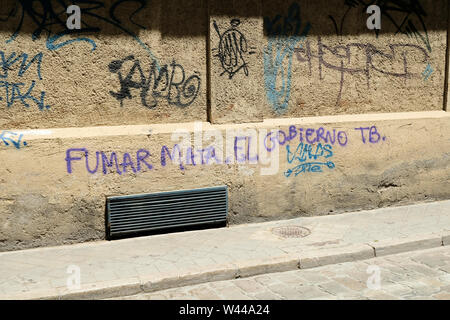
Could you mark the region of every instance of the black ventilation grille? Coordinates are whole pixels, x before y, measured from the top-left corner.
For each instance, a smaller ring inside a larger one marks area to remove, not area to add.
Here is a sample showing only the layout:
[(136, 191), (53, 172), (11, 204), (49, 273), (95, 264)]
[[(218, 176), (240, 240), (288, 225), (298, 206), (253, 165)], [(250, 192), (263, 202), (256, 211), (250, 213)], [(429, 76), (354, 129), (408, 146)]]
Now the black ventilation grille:
[(218, 187), (170, 192), (125, 196), (111, 197), (107, 198), (106, 213), (106, 235), (108, 239), (129, 235), (173, 228), (198, 226), (212, 224), (226, 223), (228, 208), (228, 191), (226, 186)]

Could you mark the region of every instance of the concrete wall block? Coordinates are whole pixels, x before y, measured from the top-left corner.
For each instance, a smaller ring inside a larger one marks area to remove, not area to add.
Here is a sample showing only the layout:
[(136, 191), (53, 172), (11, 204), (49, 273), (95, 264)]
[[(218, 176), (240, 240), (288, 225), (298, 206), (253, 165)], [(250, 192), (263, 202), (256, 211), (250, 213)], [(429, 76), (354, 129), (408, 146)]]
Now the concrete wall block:
[(182, 125), (162, 125), (32, 130), (2, 133), (9, 145), (0, 144), (0, 250), (4, 250), (87, 241), (104, 238), (105, 197), (109, 196), (159, 192), (227, 185), (230, 191), (229, 220), (233, 224), (336, 213), (423, 201), (450, 199), (450, 194), (447, 185), (450, 178), (448, 167), (450, 146), (448, 141), (450, 118), (444, 111), (433, 113), (405, 114), (403, 119), (391, 115), (348, 117), (347, 121), (339, 117), (306, 121), (302, 119), (289, 123), (284, 120), (275, 120), (261, 124), (229, 125), (214, 125), (193, 123)]
[[(297, 117), (323, 115), (436, 110), (442, 110), (446, 68), (445, 69), (447, 38), (448, 1), (421, 1), (415, 8), (399, 3), (382, 9), (382, 23), (379, 32), (367, 28), (366, 24), (368, 17), (362, 4), (349, 5), (344, 1), (337, 1), (337, 6), (325, 0), (286, 1), (276, 0), (263, 0), (252, 8), (252, 13), (262, 9), (262, 16), (249, 16), (244, 10), (242, 15), (228, 13), (219, 24), (224, 31), (230, 17), (240, 18), (241, 22), (239, 29), (246, 37), (248, 43), (258, 44), (261, 53), (247, 58), (249, 77), (242, 68), (229, 80), (220, 75), (224, 71), (214, 51), (219, 40), (211, 22), (211, 73), (212, 121), (217, 122), (241, 121), (244, 114), (247, 122), (258, 121), (262, 118)], [(220, 20), (220, 12), (212, 11), (210, 20)], [(244, 26), (251, 25), (253, 20), (255, 25), (249, 30)], [(260, 102), (256, 108), (252, 102)], [(248, 106), (242, 99), (252, 103)], [(226, 8), (234, 8), (230, 3)]]
[[(254, 222), (308, 215), (319, 215), (449, 198), (449, 115), (441, 110), (444, 103), (445, 70), (449, 4), (444, 0), (420, 0), (413, 8), (400, 3), (384, 8), (380, 33), (367, 29), (364, 8), (356, 1), (352, 7), (346, 1), (306, 0), (289, 2), (278, 0), (219, 1), (213, 0), (99, 1), (103, 6), (93, 7), (81, 2), (83, 30), (68, 33), (65, 24), (68, 15), (58, 1), (40, 1), (49, 5), (30, 10), (29, 1), (4, 0), (0, 9), (0, 199), (0, 251), (103, 239), (105, 196), (156, 192), (227, 185), (230, 191), (230, 223)], [(198, 146), (197, 133), (203, 135)], [(323, 117), (305, 116), (340, 115)]]
[(263, 27), (261, 16), (262, 11), (261, 0), (243, 1), (229, 1), (212, 1), (209, 8), (210, 30), (211, 102), (211, 119), (214, 123), (262, 121), (263, 117), (264, 90), (263, 67), (263, 43), (262, 39)]
[[(79, 32), (75, 29), (72, 34), (67, 34), (66, 20), (68, 16), (57, 1), (43, 1), (49, 5), (45, 9), (36, 7), (36, 13), (28, 7), (27, 1), (5, 0), (15, 10), (0, 23), (0, 47), (2, 74), (0, 89), (0, 129), (100, 126), (206, 120), (206, 0), (195, 0), (181, 1), (169, 0), (143, 1), (143, 6), (138, 2), (121, 2), (114, 0), (99, 1), (102, 5), (94, 8), (88, 3), (80, 3), (82, 28)], [(45, 22), (38, 15), (41, 9), (47, 18)], [(25, 68), (20, 64), (24, 58), (26, 62)], [(23, 13), (24, 22), (19, 21)]]

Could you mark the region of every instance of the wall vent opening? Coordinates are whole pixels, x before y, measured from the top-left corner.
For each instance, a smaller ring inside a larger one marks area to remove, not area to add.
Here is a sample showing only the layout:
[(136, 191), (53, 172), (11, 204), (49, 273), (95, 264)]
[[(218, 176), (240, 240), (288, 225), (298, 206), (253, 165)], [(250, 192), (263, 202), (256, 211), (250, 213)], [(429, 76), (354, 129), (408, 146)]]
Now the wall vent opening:
[(106, 236), (107, 240), (129, 237), (155, 234), (225, 226), (227, 222), (228, 204), (228, 190), (226, 186), (148, 194), (108, 197), (106, 201)]

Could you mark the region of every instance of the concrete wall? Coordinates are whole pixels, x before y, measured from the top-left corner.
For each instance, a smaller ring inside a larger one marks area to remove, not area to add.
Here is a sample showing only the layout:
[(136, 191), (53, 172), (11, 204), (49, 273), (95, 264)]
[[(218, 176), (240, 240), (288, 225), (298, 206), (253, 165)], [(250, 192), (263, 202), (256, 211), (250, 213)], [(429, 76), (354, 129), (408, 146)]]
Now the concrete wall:
[[(222, 123), (237, 121), (258, 121), (264, 118), (315, 116), (319, 115), (436, 110), (442, 110), (445, 73), (447, 15), (448, 1), (420, 1), (422, 11), (417, 7), (414, 11), (399, 5), (400, 1), (388, 1), (390, 9), (383, 11), (381, 32), (377, 33), (367, 30), (366, 23), (367, 15), (362, 5), (346, 6), (343, 1), (307, 0), (299, 2), (269, 1), (244, 1), (245, 5), (235, 1), (214, 2), (210, 10), (211, 82), (212, 121)], [(221, 53), (220, 43), (226, 43), (227, 35), (239, 34), (241, 46)], [(241, 23), (235, 28), (229, 24), (237, 17)], [(229, 62), (239, 60), (233, 68)], [(239, 51), (237, 60), (232, 55)], [(407, 20), (405, 10), (410, 13)], [(250, 17), (241, 17), (243, 13)]]
[(237, 1), (171, 1), (143, 1), (147, 6), (140, 8), (139, 2), (100, 1), (105, 7), (95, 8), (81, 5), (84, 31), (64, 35), (66, 14), (50, 15), (64, 10), (53, 1), (40, 1), (52, 6), (28, 8), (26, 1), (6, 1), (0, 10), (0, 197), (0, 251), (101, 239), (105, 236), (104, 224), (105, 198), (110, 196), (228, 185), (230, 190), (230, 224), (311, 215), (323, 215), (384, 206), (450, 198), (450, 114), (442, 110), (448, 101), (447, 60), (448, 1), (419, 1), (420, 6), (403, 6), (392, 0), (384, 12), (380, 34), (366, 29), (367, 15), (362, 5), (346, 6), (343, 1), (305, 0), (294, 2), (259, 0)]
[[(177, 122), (182, 121), (206, 121), (206, 22), (205, 1), (191, 0), (183, 1), (182, 7), (177, 0), (143, 1), (148, 4), (143, 8), (132, 2), (114, 6), (118, 1), (99, 1), (105, 5), (101, 8), (89, 9), (88, 5), (82, 5), (82, 22), (87, 24), (93, 31), (62, 35), (67, 30), (65, 9), (59, 6), (57, 1), (40, 1), (50, 6), (44, 11), (35, 0), (35, 11), (28, 7), (26, 1), (5, 1), (12, 10), (17, 9), (16, 15), (10, 17), (3, 15), (5, 22), (0, 22), (0, 51), (10, 67), (4, 80), (10, 84), (10, 96), (7, 104), (5, 93), (2, 94), (3, 113), (0, 119), (0, 127), (6, 128), (79, 127), (90, 126)], [(22, 100), (18, 97), (13, 98), (13, 84), (22, 83), (20, 94), (25, 95), (34, 83), (30, 96), (35, 97)], [(28, 56), (27, 63), (35, 59), (28, 68), (20, 69), (23, 55)], [(50, 15), (56, 12), (64, 12), (57, 17), (64, 20), (59, 24)], [(24, 23), (19, 23), (23, 11)], [(46, 21), (37, 14), (48, 16)], [(50, 23), (55, 23), (50, 27), (45, 25)], [(11, 63), (19, 57), (18, 62)]]

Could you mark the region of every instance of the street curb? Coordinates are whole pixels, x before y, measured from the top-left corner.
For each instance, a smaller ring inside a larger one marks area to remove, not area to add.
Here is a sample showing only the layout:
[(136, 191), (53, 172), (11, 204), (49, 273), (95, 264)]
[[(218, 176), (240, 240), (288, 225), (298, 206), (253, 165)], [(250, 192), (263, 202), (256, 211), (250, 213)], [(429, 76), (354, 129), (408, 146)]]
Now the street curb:
[(328, 249), (324, 250), (320, 255), (315, 254), (312, 252), (300, 258), (300, 269), (307, 269), (314, 268), (327, 265), (370, 259), (375, 257), (374, 250), (369, 246), (365, 244), (359, 245), (354, 245), (342, 248), (338, 248)]
[(450, 230), (445, 232), (444, 233), (442, 237), (442, 244), (443, 246), (447, 246), (450, 245)]
[(394, 239), (369, 242), (368, 245), (372, 247), (375, 252), (375, 256), (378, 257), (412, 251), (419, 250), (429, 249), (438, 247), (443, 245), (443, 236), (433, 234), (427, 235), (421, 235), (399, 239)]
[(291, 255), (287, 255), (279, 258), (274, 258), (269, 261), (260, 262), (256, 261), (250, 261), (240, 262), (238, 266), (238, 272), (237, 277), (241, 278), (253, 276), (270, 273), (283, 272), (299, 269), (299, 258)]
[(209, 282), (230, 280), (264, 274), (314, 268), (322, 266), (370, 259), (377, 257), (409, 252), (419, 250), (435, 248), (450, 244), (450, 230), (441, 235), (431, 234), (405, 238), (380, 241), (319, 250), (302, 252), (299, 257), (291, 255), (282, 256), (267, 261), (259, 260), (248, 260), (238, 264), (230, 264), (219, 266), (213, 266), (200, 272), (191, 270), (182, 275), (168, 273), (162, 277), (149, 275), (148, 277), (126, 279), (88, 284), (75, 291), (70, 291), (66, 288), (52, 288), (48, 290), (30, 292), (8, 297), (8, 299), (61, 300), (108, 299), (123, 296), (129, 296)]
[(200, 272), (189, 272), (183, 275), (176, 275), (168, 276), (164, 278), (156, 278), (152, 277), (141, 279), (141, 285), (142, 291), (145, 293), (185, 286), (194, 285), (209, 282), (220, 281), (234, 279), (237, 277), (237, 271), (238, 273), (237, 266), (231, 265), (227, 268), (219, 267)]
[[(86, 300), (103, 299), (112, 298), (120, 296), (124, 296), (135, 295), (143, 292), (141, 286), (139, 279), (135, 278), (134, 279), (120, 280), (110, 281), (92, 284), (78, 291), (70, 291), (66, 288), (61, 289), (56, 299), (61, 300)], [(51, 299), (53, 300), (55, 298), (47, 298), (47, 300)]]

